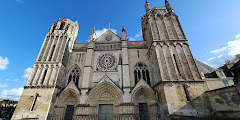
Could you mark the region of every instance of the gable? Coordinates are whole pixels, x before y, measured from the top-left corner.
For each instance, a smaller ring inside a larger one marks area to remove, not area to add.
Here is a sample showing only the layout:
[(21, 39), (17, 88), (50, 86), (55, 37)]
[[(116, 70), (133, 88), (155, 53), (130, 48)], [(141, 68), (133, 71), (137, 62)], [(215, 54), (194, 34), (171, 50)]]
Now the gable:
[(93, 42), (100, 43), (107, 43), (118, 42), (122, 41), (120, 39), (120, 37), (118, 37), (115, 33), (110, 30), (108, 30), (104, 33)]

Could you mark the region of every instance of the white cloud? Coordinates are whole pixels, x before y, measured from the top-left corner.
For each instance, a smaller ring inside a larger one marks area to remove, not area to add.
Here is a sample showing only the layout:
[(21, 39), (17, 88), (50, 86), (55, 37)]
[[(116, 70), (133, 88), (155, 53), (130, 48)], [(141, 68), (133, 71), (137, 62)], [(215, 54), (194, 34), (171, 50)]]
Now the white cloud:
[(129, 41), (134, 41), (139, 40), (142, 36), (142, 32), (141, 32), (137, 34), (133, 37), (128, 37)]
[(1, 55), (0, 57), (0, 70), (3, 70), (7, 69), (7, 65), (9, 64), (9, 60), (6, 56), (4, 59)]
[[(100, 29), (96, 30), (96, 38), (100, 37), (100, 36), (108, 30), (107, 28), (102, 28), (104, 29)], [(117, 30), (115, 29), (109, 29), (112, 31), (116, 34), (117, 34)]]
[(1, 98), (5, 99), (18, 100), (19, 100), (20, 97), (22, 93), (23, 89), (24, 88), (15, 88), (11, 89), (6, 89), (2, 91), (1, 90), (0, 96), (1, 94)]
[(29, 75), (30, 76), (32, 69), (33, 68), (28, 67), (28, 68), (24, 70), (24, 75), (22, 77), (26, 79), (28, 79)]
[(225, 50), (227, 50), (227, 47), (223, 47), (223, 48), (211, 51), (210, 53), (218, 54), (219, 53)]
[(217, 57), (220, 58), (224, 55), (222, 54), (221, 54)]
[(239, 34), (235, 36), (236, 39), (240, 38), (240, 34)]
[(208, 64), (213, 67), (216, 68), (220, 67), (224, 64), (226, 60), (230, 60), (234, 59), (236, 54), (240, 54), (240, 34), (236, 35), (236, 40), (229, 41), (226, 46), (223, 47), (219, 49), (211, 51), (210, 53), (213, 53), (213, 56), (209, 59), (208, 60)]
[(9, 86), (6, 84), (0, 84), (0, 88), (4, 88)]
[(128, 40), (131, 41), (136, 41), (136, 39), (131, 37), (128, 37)]
[(228, 54), (233, 56), (240, 53), (240, 37), (239, 40), (235, 40), (228, 42), (228, 50), (229, 48)]
[(216, 58), (214, 57), (210, 58), (207, 60), (210, 61)]

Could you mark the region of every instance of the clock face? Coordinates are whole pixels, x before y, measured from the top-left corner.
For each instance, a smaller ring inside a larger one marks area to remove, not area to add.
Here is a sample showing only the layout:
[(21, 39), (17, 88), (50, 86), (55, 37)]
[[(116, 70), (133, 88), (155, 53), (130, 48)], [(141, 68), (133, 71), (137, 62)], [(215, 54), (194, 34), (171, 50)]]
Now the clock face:
[(111, 41), (112, 39), (112, 35), (108, 34), (107, 36), (106, 34), (106, 39), (107, 41)]

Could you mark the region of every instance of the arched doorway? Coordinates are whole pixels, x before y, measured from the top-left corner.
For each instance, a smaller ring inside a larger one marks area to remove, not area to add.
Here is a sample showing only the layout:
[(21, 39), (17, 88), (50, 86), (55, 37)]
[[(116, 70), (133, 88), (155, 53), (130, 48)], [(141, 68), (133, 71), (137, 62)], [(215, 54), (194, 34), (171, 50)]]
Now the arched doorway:
[[(79, 92), (73, 89), (69, 88), (67, 89), (65, 89), (57, 98), (57, 99), (54, 110), (54, 115), (53, 115), (55, 119), (67, 120), (71, 120), (73, 119), (75, 106), (79, 104), (80, 102), (79, 96)], [(73, 82), (72, 84), (74, 84)]]
[(132, 93), (132, 101), (136, 106), (137, 107), (136, 110), (139, 110), (135, 113), (138, 114), (139, 114), (139, 119), (141, 120), (145, 120), (156, 119), (156, 120), (160, 119), (160, 116), (158, 112), (159, 107), (155, 96), (154, 92), (150, 86), (142, 79), (143, 80), (140, 80), (133, 90)]
[(122, 103), (122, 92), (109, 78), (105, 76), (96, 86), (95, 88), (91, 90), (89, 96), (88, 101), (91, 106), (97, 106), (96, 108), (98, 112), (98, 120), (112, 120), (114, 116), (112, 115), (117, 114), (118, 114), (118, 105)]

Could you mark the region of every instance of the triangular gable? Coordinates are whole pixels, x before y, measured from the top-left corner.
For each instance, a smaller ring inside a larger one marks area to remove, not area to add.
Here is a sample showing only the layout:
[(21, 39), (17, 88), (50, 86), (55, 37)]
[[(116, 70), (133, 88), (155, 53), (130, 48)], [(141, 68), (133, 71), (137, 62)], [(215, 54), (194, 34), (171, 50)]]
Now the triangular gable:
[(94, 85), (93, 89), (102, 84), (103, 83), (107, 82), (108, 83), (112, 85), (119, 90), (119, 92), (123, 93), (122, 92), (121, 89), (108, 77), (110, 76), (104, 75), (99, 82), (95, 85)]
[(69, 89), (73, 90), (79, 95), (80, 95), (80, 91), (79, 90), (73, 81), (71, 81), (67, 86), (61, 93), (59, 96), (62, 96), (60, 95), (65, 93), (64, 92), (69, 90)]
[(134, 92), (139, 88), (142, 87), (148, 88), (150, 90), (152, 90), (150, 91), (154, 93), (153, 89), (147, 84), (145, 80), (141, 79), (140, 80), (131, 92), (133, 93)]
[(108, 30), (99, 37), (95, 40), (93, 41), (95, 42), (104, 43), (119, 42), (121, 41), (120, 37), (113, 32), (114, 31)]

